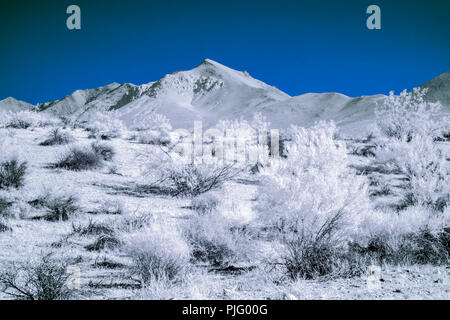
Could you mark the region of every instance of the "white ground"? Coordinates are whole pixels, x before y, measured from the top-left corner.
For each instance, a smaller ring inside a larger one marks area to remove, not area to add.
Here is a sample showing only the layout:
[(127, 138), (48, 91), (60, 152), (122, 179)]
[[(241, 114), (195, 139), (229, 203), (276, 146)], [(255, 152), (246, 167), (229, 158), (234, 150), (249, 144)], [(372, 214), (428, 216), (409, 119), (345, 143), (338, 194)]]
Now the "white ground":
[[(32, 199), (46, 188), (54, 190), (68, 189), (78, 194), (84, 212), (67, 222), (55, 222), (35, 221), (24, 219), (10, 219), (10, 225), (14, 231), (0, 233), (0, 268), (10, 262), (28, 261), (43, 252), (55, 251), (75, 259), (75, 265), (81, 269), (82, 288), (77, 297), (81, 299), (120, 299), (141, 298), (184, 299), (189, 298), (200, 299), (204, 298), (219, 299), (450, 299), (450, 267), (417, 266), (409, 267), (383, 267), (380, 274), (379, 287), (370, 289), (367, 285), (367, 277), (322, 281), (298, 281), (294, 283), (283, 281), (277, 284), (280, 279), (277, 273), (261, 267), (240, 275), (209, 273), (208, 268), (199, 266), (192, 273), (192, 277), (182, 288), (161, 288), (158, 292), (146, 293), (138, 289), (137, 284), (128, 275), (129, 259), (119, 251), (88, 252), (83, 247), (93, 241), (96, 237), (71, 237), (66, 241), (61, 240), (72, 231), (72, 224), (86, 223), (91, 219), (95, 221), (108, 221), (112, 224), (122, 217), (111, 215), (93, 215), (86, 212), (94, 211), (108, 200), (118, 200), (122, 202), (128, 214), (139, 215), (151, 214), (175, 225), (193, 213), (186, 207), (190, 205), (190, 200), (163, 196), (151, 196), (139, 197), (118, 192), (118, 186), (124, 186), (139, 182), (143, 162), (137, 155), (148, 150), (149, 146), (134, 143), (124, 139), (115, 139), (111, 141), (117, 152), (114, 162), (118, 174), (108, 173), (108, 167), (98, 170), (77, 172), (47, 168), (48, 164), (54, 162), (68, 146), (38, 146), (47, 135), (50, 128), (38, 128), (33, 130), (12, 130), (0, 129), (1, 133), (8, 132), (15, 137), (22, 157), (29, 162), (29, 171), (25, 186), (21, 193), (26, 199)], [(233, 192), (233, 197), (250, 206), (256, 190), (255, 185), (233, 182), (227, 188), (228, 192)], [(124, 265), (115, 269), (99, 268), (92, 265), (96, 262), (100, 262), (105, 259)], [(79, 142), (87, 144), (93, 141), (87, 138), (88, 133), (80, 129), (76, 129), (73, 134)], [(51, 244), (61, 242), (60, 248), (50, 248)], [(0, 298), (7, 298), (0, 294)]]

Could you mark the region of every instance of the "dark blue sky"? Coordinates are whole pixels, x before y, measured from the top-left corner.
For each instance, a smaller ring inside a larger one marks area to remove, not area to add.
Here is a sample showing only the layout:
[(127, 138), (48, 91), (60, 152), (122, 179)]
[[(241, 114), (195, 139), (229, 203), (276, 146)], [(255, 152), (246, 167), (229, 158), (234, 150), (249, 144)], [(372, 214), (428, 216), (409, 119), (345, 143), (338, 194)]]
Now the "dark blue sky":
[[(450, 0), (317, 0), (313, 1), (263, 0), (177, 0), (142, 1), (134, 0), (57, 0), (0, 0), (0, 99), (10, 96), (33, 103), (58, 99), (78, 89), (93, 88), (113, 82), (139, 84), (157, 80), (167, 73), (195, 67), (206, 57), (236, 69), (246, 70), (254, 77), (277, 87), (291, 95), (297, 95), (307, 92), (323, 92), (336, 91), (352, 96), (380, 93), (417, 86), (450, 69)], [(71, 4), (80, 5), (82, 13), (82, 30), (72, 32), (66, 28), (66, 7)], [(382, 12), (382, 31), (366, 29), (366, 8), (371, 4), (380, 5)]]

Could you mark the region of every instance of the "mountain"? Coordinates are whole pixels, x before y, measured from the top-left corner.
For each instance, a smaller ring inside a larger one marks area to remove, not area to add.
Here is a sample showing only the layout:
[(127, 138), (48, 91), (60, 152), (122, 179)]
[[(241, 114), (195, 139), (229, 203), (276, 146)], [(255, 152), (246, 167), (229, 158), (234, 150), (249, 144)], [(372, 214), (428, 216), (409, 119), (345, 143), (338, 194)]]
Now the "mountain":
[(181, 71), (166, 75), (162, 79), (139, 86), (131, 84), (120, 85), (116, 83), (95, 89), (79, 90), (60, 100), (38, 105), (40, 110), (50, 112), (58, 116), (76, 118), (82, 120), (87, 120), (92, 112), (100, 110), (117, 110), (123, 120), (128, 124), (132, 124), (134, 120), (145, 118), (146, 113), (154, 111), (165, 115), (170, 119), (174, 128), (192, 128), (194, 120), (203, 120), (205, 125), (213, 124), (219, 119), (234, 119), (250, 113), (253, 115), (255, 109), (259, 106), (290, 99), (290, 96), (277, 89), (251, 77), (247, 72), (236, 71), (206, 58), (198, 67), (188, 71)]
[(11, 97), (5, 99), (0, 101), (0, 112), (3, 111), (12, 111), (14, 112), (26, 110), (31, 110), (34, 106), (28, 103), (23, 101), (17, 100)]
[(426, 83), (420, 87), (428, 89), (427, 96), (427, 100), (433, 102), (440, 101), (443, 106), (443, 111), (450, 114), (450, 71), (445, 73)]
[[(121, 119), (128, 125), (132, 124), (137, 120), (141, 121), (154, 111), (163, 114), (169, 118), (174, 128), (183, 128), (192, 129), (194, 120), (202, 120), (204, 127), (214, 126), (218, 120), (235, 119), (252, 119), (255, 112), (260, 112), (270, 121), (273, 128), (285, 128), (292, 124), (308, 127), (321, 120), (334, 120), (344, 133), (351, 135), (361, 135), (371, 131), (374, 123), (374, 109), (385, 99), (384, 95), (365, 96), (353, 98), (337, 93), (310, 93), (292, 97), (274, 87), (253, 78), (246, 72), (233, 70), (217, 62), (207, 59), (192, 70), (176, 72), (165, 76), (160, 80), (141, 85), (113, 83), (96, 89), (78, 90), (62, 99), (37, 105), (39, 110), (52, 113), (58, 116), (81, 120), (88, 120), (93, 112), (101, 110), (115, 110)], [(443, 105), (443, 112), (450, 112), (450, 72), (447, 72), (421, 86), (429, 89), (426, 99), (430, 101), (441, 101)], [(31, 105), (9, 98), (0, 102), (0, 108), (31, 108)]]
[(341, 129), (345, 133), (351, 135), (364, 135), (372, 131), (373, 120), (375, 116), (374, 112), (377, 104), (381, 104), (386, 96), (382, 95), (366, 96), (351, 98), (345, 95), (337, 93), (310, 93), (294, 97), (284, 101), (263, 106), (257, 110), (268, 118), (271, 123), (271, 127), (278, 128), (285, 128), (292, 124), (305, 127), (309, 127), (318, 121), (327, 120), (333, 120)]

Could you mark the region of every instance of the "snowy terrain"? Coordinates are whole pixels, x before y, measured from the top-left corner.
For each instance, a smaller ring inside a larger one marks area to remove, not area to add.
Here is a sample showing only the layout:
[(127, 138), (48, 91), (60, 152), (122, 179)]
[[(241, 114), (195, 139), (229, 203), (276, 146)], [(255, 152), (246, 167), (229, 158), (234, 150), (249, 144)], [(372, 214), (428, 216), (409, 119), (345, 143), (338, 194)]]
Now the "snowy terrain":
[[(173, 128), (181, 128), (192, 129), (194, 120), (202, 120), (204, 128), (215, 125), (219, 120), (236, 119), (251, 120), (255, 112), (259, 112), (269, 120), (272, 128), (283, 129), (292, 124), (308, 127), (321, 120), (334, 120), (344, 133), (350, 136), (358, 135), (362, 136), (373, 131), (374, 109), (385, 99), (385, 95), (365, 96), (353, 98), (337, 93), (309, 93), (292, 97), (273, 87), (251, 77), (248, 73), (234, 70), (214, 61), (207, 59), (193, 70), (176, 72), (167, 75), (160, 80), (141, 85), (113, 83), (96, 89), (78, 90), (60, 100), (40, 104), (36, 106), (41, 110), (62, 117), (83, 120), (87, 120), (92, 113), (101, 110), (118, 110), (120, 117), (128, 126), (137, 120), (142, 121), (154, 111), (164, 115), (170, 120)], [(447, 72), (421, 86), (429, 89), (427, 96), (428, 101), (440, 101), (443, 106), (442, 113), (450, 113), (450, 72)], [(28, 106), (17, 101), (17, 107), (10, 98), (1, 102), (1, 108), (23, 108)]]
[[(292, 97), (241, 72), (233, 70), (211, 60), (206, 60), (193, 70), (176, 72), (158, 81), (140, 85), (114, 83), (97, 89), (79, 90), (60, 100), (34, 106), (11, 98), (0, 101), (0, 299), (438, 299), (450, 299), (450, 117), (450, 71), (407, 94), (351, 98), (337, 93), (311, 93)], [(200, 145), (187, 136), (176, 135), (176, 128), (192, 129), (194, 120), (202, 120), (204, 127), (226, 128), (226, 137), (201, 135)], [(268, 127), (279, 129), (281, 140), (266, 140)], [(221, 158), (232, 154), (231, 162)]]

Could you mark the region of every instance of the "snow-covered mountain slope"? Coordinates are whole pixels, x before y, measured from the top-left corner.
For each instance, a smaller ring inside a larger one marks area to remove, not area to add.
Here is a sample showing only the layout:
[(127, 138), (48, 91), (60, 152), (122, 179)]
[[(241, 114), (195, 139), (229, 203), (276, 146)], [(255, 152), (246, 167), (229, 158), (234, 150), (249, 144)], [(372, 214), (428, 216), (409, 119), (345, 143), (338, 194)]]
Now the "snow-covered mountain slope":
[(450, 114), (450, 71), (449, 71), (422, 85), (421, 87), (428, 88), (427, 99), (432, 102), (440, 101), (443, 106), (443, 111)]
[(132, 122), (134, 118), (142, 118), (150, 109), (167, 116), (171, 121), (174, 127), (192, 128), (194, 120), (202, 120), (206, 126), (214, 124), (219, 120), (239, 118), (248, 114), (253, 114), (259, 106), (287, 100), (290, 96), (273, 87), (253, 78), (246, 72), (236, 71), (211, 60), (207, 59), (193, 70), (177, 72), (166, 76), (157, 82), (148, 84), (141, 97), (120, 109), (123, 119), (127, 122)]
[[(194, 69), (168, 74), (158, 81), (141, 85), (113, 83), (96, 89), (78, 90), (60, 100), (37, 105), (39, 109), (59, 116), (87, 121), (92, 113), (99, 110), (117, 110), (118, 114), (127, 125), (132, 125), (136, 120), (143, 121), (153, 110), (168, 117), (174, 128), (192, 128), (194, 120), (202, 120), (204, 127), (212, 126), (220, 120), (233, 119), (251, 119), (256, 112), (262, 113), (271, 123), (271, 127), (283, 129), (292, 124), (308, 127), (321, 120), (333, 120), (348, 134), (364, 134), (372, 130), (375, 107), (384, 100), (384, 95), (365, 96), (353, 98), (337, 93), (310, 93), (292, 97), (275, 88), (251, 77), (247, 72), (234, 70), (214, 61), (206, 59)], [(430, 89), (427, 98), (431, 101), (442, 101), (444, 113), (450, 112), (450, 71), (422, 85)]]
[(206, 58), (198, 67), (188, 71), (180, 71), (167, 75), (160, 80), (139, 86), (131, 84), (120, 85), (115, 83), (97, 89), (79, 90), (60, 100), (39, 105), (40, 110), (50, 112), (59, 116), (75, 118), (82, 120), (87, 120), (91, 112), (99, 110), (117, 110), (126, 124), (131, 124), (137, 119), (141, 120), (148, 113), (154, 111), (166, 115), (171, 121), (175, 128), (181, 127), (188, 128), (193, 127), (193, 120), (202, 120), (207, 124), (213, 124), (219, 119), (230, 119), (239, 118), (242, 114), (253, 113), (258, 106), (289, 99), (290, 96), (277, 89), (251, 77), (247, 72), (236, 71)]
[(310, 93), (301, 95), (280, 103), (276, 103), (261, 107), (258, 111), (267, 117), (271, 123), (271, 127), (280, 128), (284, 128), (292, 124), (307, 127), (313, 125), (315, 122), (323, 120), (332, 120), (336, 122), (338, 126), (347, 128), (351, 131), (355, 123), (359, 123), (367, 120), (374, 119), (374, 111), (378, 103), (382, 103), (385, 95), (365, 96), (356, 98), (352, 98), (338, 93)]
[(14, 112), (26, 110), (31, 110), (34, 106), (28, 103), (23, 101), (17, 100), (11, 97), (5, 99), (0, 101), (0, 112), (5, 111), (12, 111)]

